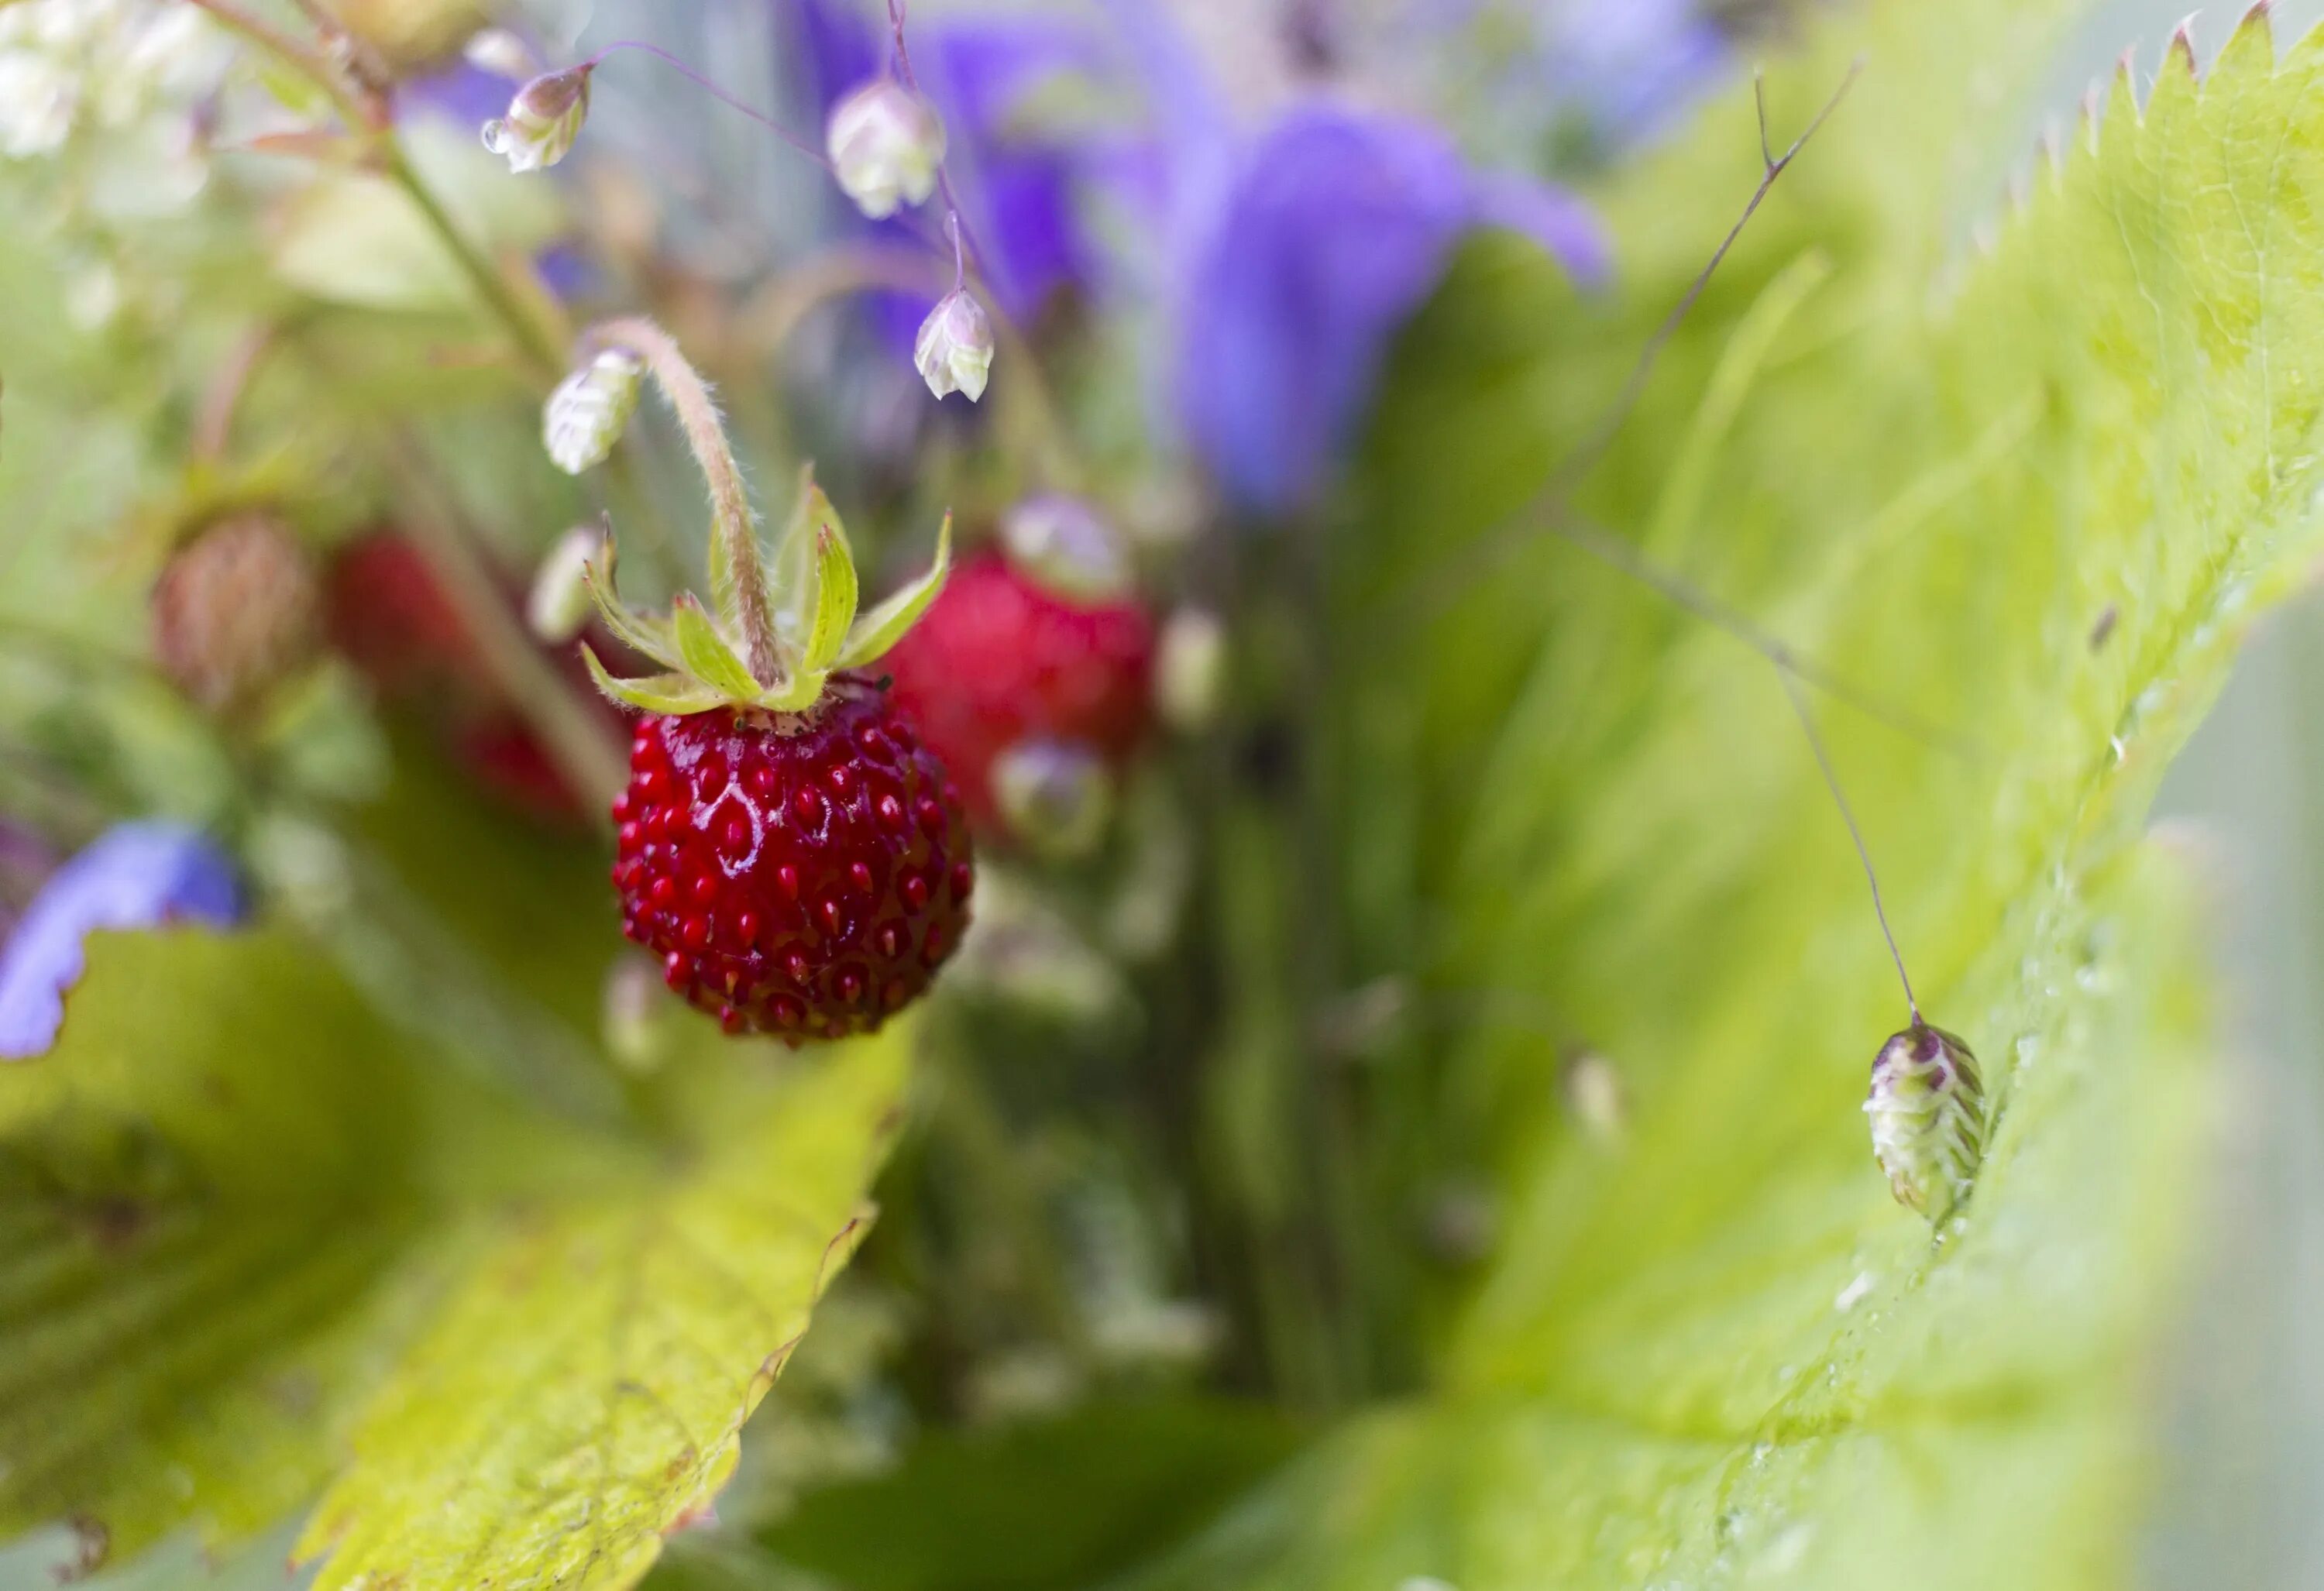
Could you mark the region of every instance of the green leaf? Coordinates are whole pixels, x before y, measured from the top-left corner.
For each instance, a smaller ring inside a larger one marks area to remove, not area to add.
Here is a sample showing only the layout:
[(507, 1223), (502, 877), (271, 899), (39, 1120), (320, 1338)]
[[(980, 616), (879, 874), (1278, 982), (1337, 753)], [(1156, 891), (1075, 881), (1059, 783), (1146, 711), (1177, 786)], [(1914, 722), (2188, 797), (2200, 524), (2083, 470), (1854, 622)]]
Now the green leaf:
[(557, 1585), (627, 1586), (650, 1568), (668, 1532), (705, 1512), (733, 1470), (741, 1427), (804, 1333), (815, 1298), (851, 1254), (872, 1217), (862, 1199), (895, 1107), (904, 1049), (893, 1036), (797, 1087), (769, 1087), (718, 1100), (724, 1120), (706, 1119), (695, 1164), (654, 1191), (613, 1185), (549, 1217), (526, 1219), (451, 1294), (354, 1431), (354, 1464), (324, 1498), (300, 1542), (299, 1555), (329, 1554), (319, 1586), (465, 1584), (519, 1572)]
[(583, 564), (584, 583), (595, 611), (615, 638), (636, 653), (673, 671), (680, 667), (680, 654), (667, 623), (633, 612), (622, 600), (618, 592), (615, 546), (610, 531), (604, 539), (599, 557)]
[[(1925, 1011), (1978, 1050), (1998, 1119), (1965, 1211), (1939, 1234), (1889, 1198), (1858, 1110), (1871, 1054), (1906, 1018), (1844, 831), (1766, 664), (1547, 535), (1477, 550), (1589, 427), (1757, 177), (1748, 97), (1730, 102), (1621, 204), (1651, 272), (1630, 304), (1577, 307), (1551, 268), (1504, 239), (1478, 246), (1407, 339), (1375, 437), (1333, 614), (1350, 663), (1332, 711), (1358, 954), (1424, 973), (1425, 1006), (1466, 1016), (1380, 1067), (1376, 1114), (1431, 1131), (1405, 1152), (1447, 1177), (1491, 1165), (1501, 1221), (1495, 1257), (1437, 1344), (1430, 1399), (1358, 1423), (1139, 1585), (1369, 1589), (1432, 1575), (1464, 1590), (1664, 1584), (1856, 1587), (2113, 1586), (2135, 1578), (2159, 1421), (2150, 1369), (2183, 1287), (2219, 1086), (2192, 867), (2140, 830), (2155, 780), (2217, 690), (2245, 630), (2315, 556), (2324, 375), (2324, 45), (2273, 67), (2264, 22), (2246, 26), (2201, 88), (2173, 61), (2143, 115), (2123, 86), (1978, 258), (1950, 260), (1917, 168), (1972, 167), (1967, 109), (2040, 65), (2000, 51), (1979, 6), (1888, 5), (1770, 83), (1780, 139), (1869, 43), (1868, 77), (1768, 202), (1580, 502), (1872, 696), (1968, 742), (1942, 746), (1825, 699), (1813, 705), (1875, 856)], [(1563, 1048), (1600, 1054), (1629, 1102), (1624, 1127), (1597, 1131), (1557, 1103)], [(1363, 646), (1395, 621), (1405, 644)]]
[(827, 673), (840, 653), (855, 616), (858, 596), (857, 575), (844, 534), (834, 521), (819, 525), (816, 532), (814, 567), (815, 602), (804, 651), (804, 667), (810, 672)]
[(803, 1331), (813, 1301), (863, 1229), (862, 1197), (897, 1105), (907, 1040), (901, 1035), (779, 1067), (755, 1048), (706, 1042), (662, 1098), (669, 1139), (628, 1144), (553, 1127), (495, 1102), (368, 1011), (313, 955), (278, 934), (99, 936), (55, 1053), (0, 1071), (0, 1174), (8, 1189), (0, 1262), (0, 1524), (13, 1531), (63, 1518), (122, 1558), (189, 1521), (215, 1541), (244, 1536), (303, 1502), (336, 1470), (301, 1550), (328, 1553), (317, 1585), (634, 1584), (673, 1529), (703, 1509), (733, 1465), (737, 1430)]
[(310, 1495), (374, 1368), (392, 1353), (429, 1281), (423, 1267), (394, 1275), (426, 1206), (415, 1144), (425, 1124), (421, 1081), (407, 1052), (347, 992), (287, 943), (187, 933), (96, 939), (58, 1047), (48, 1058), (0, 1070), (0, 1161), (5, 1243), (0, 1246), (0, 1527), (9, 1533), (70, 1517), (125, 1556), (191, 1518), (214, 1540), (259, 1530)]
[(696, 599), (687, 593), (679, 593), (672, 603), (672, 623), (684, 669), (696, 679), (728, 699), (751, 700), (763, 688), (729, 644), (721, 637)]
[(709, 711), (726, 704), (728, 697), (701, 682), (691, 674), (668, 673), (634, 680), (622, 680), (612, 676), (585, 642), (579, 648), (593, 682), (604, 695), (616, 702), (649, 713), (679, 715)]
[(890, 596), (861, 617), (855, 623), (834, 666), (842, 669), (864, 667), (879, 659), (899, 640), (940, 593), (949, 575), (952, 516), (947, 511), (940, 524), (938, 541), (932, 566), (921, 579)]

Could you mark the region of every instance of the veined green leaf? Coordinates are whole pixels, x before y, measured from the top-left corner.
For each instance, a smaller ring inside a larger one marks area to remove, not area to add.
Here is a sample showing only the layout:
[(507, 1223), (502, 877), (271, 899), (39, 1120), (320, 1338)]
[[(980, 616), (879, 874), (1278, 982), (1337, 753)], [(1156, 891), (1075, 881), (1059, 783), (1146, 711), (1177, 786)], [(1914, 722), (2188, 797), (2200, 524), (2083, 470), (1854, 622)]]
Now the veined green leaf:
[[(299, 1548), (300, 1557), (328, 1554), (318, 1587), (477, 1583), (523, 1576), (575, 1586), (632, 1586), (650, 1566), (669, 1532), (707, 1509), (736, 1462), (738, 1432), (804, 1333), (815, 1299), (853, 1253), (872, 1216), (862, 1199), (894, 1116), (908, 1039), (892, 1027), (879, 1040), (848, 1049), (787, 1084), (758, 1071), (759, 1087), (704, 1097), (703, 1139), (687, 1170), (652, 1192), (618, 1187), (522, 1223), (455, 1290), (353, 1430), (354, 1462), (322, 1501)], [(722, 1070), (731, 1089), (767, 1059), (730, 1055)]]
[(931, 567), (922, 578), (885, 599), (857, 621), (834, 666), (838, 668), (855, 668), (875, 662), (897, 643), (940, 593), (949, 575), (951, 515), (947, 511), (940, 524), (938, 541)]
[(715, 692), (733, 699), (749, 700), (762, 688), (724, 639), (720, 635), (698, 602), (690, 593), (679, 593), (672, 603), (672, 626), (685, 670)]
[[(1825, 29), (1823, 48), (1769, 85), (1777, 111), (1815, 104), (1868, 41), (1867, 77), (1756, 219), (1626, 434), (1579, 495), (1583, 510), (1633, 537), (1656, 525), (1685, 572), (1875, 698), (1971, 742), (1941, 746), (1825, 699), (1814, 706), (1877, 860), (1925, 1011), (1978, 1050), (1998, 1117), (1969, 1203), (1940, 1234), (1889, 1198), (1859, 1112), (1871, 1054), (1906, 1017), (1840, 822), (1765, 663), (1542, 533), (1503, 553), (1384, 659), (1357, 658), (1334, 693), (1359, 943), (1394, 967), (1416, 921), (1438, 924), (1425, 998), (1474, 1016), (1451, 1044), (1418, 1037), (1379, 1114), (1432, 1123), (1452, 1173), (1481, 1158), (1499, 1171), (1498, 1253), (1438, 1347), (1435, 1396), (1356, 1425), (1140, 1586), (1367, 1590), (1427, 1575), (1458, 1586), (2109, 1587), (2135, 1580), (2160, 1417), (2148, 1373), (2186, 1276), (2218, 1082), (2190, 869), (2140, 830), (2154, 782), (2218, 688), (2246, 626), (2316, 556), (2324, 375), (2324, 45), (2274, 65), (2264, 19), (2246, 25), (2202, 85), (2174, 59), (2143, 113), (2124, 84), (1979, 257), (1949, 265), (1900, 162), (1962, 143), (1993, 73), (2039, 69), (1992, 54), (1995, 6), (1893, 5)], [(1472, 553), (1589, 425), (1758, 175), (1748, 96), (1713, 113), (1714, 133), (1617, 202), (1648, 256), (1674, 262), (1630, 307), (1577, 308), (1552, 269), (1514, 246), (1480, 245), (1408, 336), (1376, 434), (1336, 622), (1354, 636), (1386, 621), (1383, 598)], [(1557, 1103), (1563, 1043), (1589, 1045), (1620, 1082), (1628, 1120), (1595, 1129)], [(1632, 328), (1584, 400), (1570, 357), (1594, 314)], [(1833, 265), (1821, 290), (1784, 305), (1765, 293), (1811, 247)], [(1718, 371), (1726, 336), (1760, 303), (1766, 344)]]
[(585, 664), (596, 687), (611, 700), (645, 712), (678, 715), (706, 712), (725, 704), (728, 698), (688, 674), (669, 673), (634, 680), (622, 680), (611, 675), (586, 642), (580, 647)]
[(190, 1521), (216, 1542), (248, 1534), (299, 1505), (337, 1470), (302, 1550), (327, 1554), (318, 1585), (633, 1584), (669, 1531), (703, 1508), (733, 1463), (735, 1433), (798, 1339), (817, 1292), (847, 1258), (900, 1086), (908, 1038), (899, 1035), (783, 1068), (754, 1052), (707, 1042), (669, 1087), (668, 1145), (622, 1145), (516, 1115), (374, 1016), (309, 952), (280, 935), (179, 933), (98, 937), (56, 1052), (0, 1071), (0, 1174), (7, 1191), (0, 1255), (0, 1524), (14, 1531), (64, 1518), (120, 1559)]

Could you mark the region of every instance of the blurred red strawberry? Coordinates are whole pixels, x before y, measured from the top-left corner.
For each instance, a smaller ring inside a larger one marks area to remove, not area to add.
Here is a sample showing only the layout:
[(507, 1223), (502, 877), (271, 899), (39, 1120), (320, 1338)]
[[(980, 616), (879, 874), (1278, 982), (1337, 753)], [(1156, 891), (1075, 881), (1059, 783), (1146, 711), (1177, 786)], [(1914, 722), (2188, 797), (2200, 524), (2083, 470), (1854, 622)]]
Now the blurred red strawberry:
[[(383, 698), (429, 722), (454, 760), (493, 794), (533, 816), (558, 823), (578, 823), (587, 815), (587, 803), (569, 787), (530, 725), (486, 670), (477, 642), (416, 546), (401, 533), (388, 528), (370, 533), (341, 550), (329, 571), (326, 598), (327, 624), (332, 643), (371, 680)], [(547, 651), (576, 691), (625, 740), (629, 730), (623, 714), (592, 687), (576, 643)], [(582, 637), (603, 658), (627, 658), (626, 651), (611, 636), (594, 627)], [(521, 584), (503, 577), (497, 582), (512, 619), (521, 622)]]

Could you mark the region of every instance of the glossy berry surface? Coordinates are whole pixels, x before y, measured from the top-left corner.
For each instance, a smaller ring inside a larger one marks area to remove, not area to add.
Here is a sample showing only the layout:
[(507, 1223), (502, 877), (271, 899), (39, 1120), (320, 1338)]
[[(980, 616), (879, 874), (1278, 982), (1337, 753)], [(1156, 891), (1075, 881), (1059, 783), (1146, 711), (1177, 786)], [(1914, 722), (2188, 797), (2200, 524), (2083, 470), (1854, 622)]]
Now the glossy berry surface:
[(812, 712), (786, 718), (748, 708), (641, 718), (633, 735), (630, 784), (613, 807), (619, 834), (614, 874), (626, 935), (661, 957), (666, 982), (733, 1033), (761, 1032), (796, 1043), (870, 1032), (920, 994), (962, 940), (974, 879), (971, 841), (959, 797), (938, 759), (869, 682), (843, 676)]
[(1047, 589), (991, 552), (961, 564), (930, 610), (883, 660), (894, 677), (896, 699), (958, 778), (972, 814), (981, 825), (998, 823), (991, 777), (994, 759), (1019, 741), (1038, 738), (1084, 743), (1117, 767), (1134, 751), (1148, 730), (1155, 630), (1148, 613), (1133, 602), (1084, 602)]

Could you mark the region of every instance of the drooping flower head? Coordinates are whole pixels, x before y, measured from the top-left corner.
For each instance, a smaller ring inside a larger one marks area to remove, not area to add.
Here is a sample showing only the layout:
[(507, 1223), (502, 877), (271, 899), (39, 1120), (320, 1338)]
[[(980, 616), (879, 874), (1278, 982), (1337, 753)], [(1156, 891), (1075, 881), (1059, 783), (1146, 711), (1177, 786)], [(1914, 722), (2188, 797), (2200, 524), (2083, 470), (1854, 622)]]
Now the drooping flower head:
[(926, 98), (892, 78), (881, 76), (852, 91), (833, 107), (827, 122), (826, 147), (838, 184), (868, 218), (885, 219), (904, 206), (923, 204), (934, 194), (947, 144), (943, 122)]
[(37, 1057), (52, 1044), (64, 1017), (64, 996), (83, 971), (85, 936), (97, 929), (144, 929), (176, 922), (236, 923), (244, 912), (243, 896), (231, 860), (200, 832), (171, 823), (147, 822), (119, 824), (82, 851), (47, 880), (0, 950), (0, 1060)]
[(939, 399), (957, 391), (973, 401), (981, 398), (986, 385), (994, 351), (993, 335), (988, 316), (973, 296), (964, 289), (956, 289), (936, 303), (923, 322), (915, 338), (914, 361), (932, 393)]
[[(1068, 74), (1092, 67), (1100, 55), (1090, 32), (1064, 19), (1022, 14), (946, 16), (914, 27), (909, 41), (918, 91), (943, 127), (943, 157), (997, 308), (1016, 321), (1030, 319), (1061, 290), (1090, 282), (1102, 255), (1083, 218), (1080, 192), (1092, 152), (1084, 141), (1065, 135), (1028, 113), (1041, 95)], [(841, 0), (780, 0), (803, 90), (826, 121), (849, 99), (885, 78), (892, 69), (888, 32), (876, 6)], [(887, 292), (876, 299), (878, 322), (892, 345), (908, 349), (936, 296)], [(919, 247), (915, 235), (898, 222), (861, 222), (899, 247)]]

